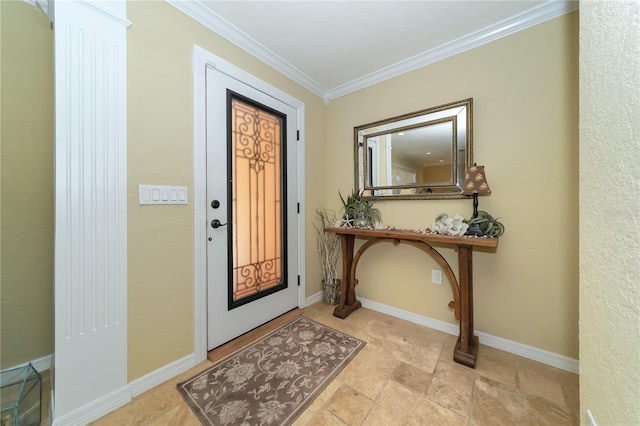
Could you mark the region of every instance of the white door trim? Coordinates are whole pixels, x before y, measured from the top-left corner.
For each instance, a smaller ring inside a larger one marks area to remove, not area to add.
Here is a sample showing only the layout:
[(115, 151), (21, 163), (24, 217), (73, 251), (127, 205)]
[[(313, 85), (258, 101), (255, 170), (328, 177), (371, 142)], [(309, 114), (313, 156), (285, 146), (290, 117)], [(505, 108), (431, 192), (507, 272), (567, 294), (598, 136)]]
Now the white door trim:
[(297, 127), (300, 133), (298, 152), (298, 199), (300, 210), (297, 217), (298, 235), (298, 247), (303, 253), (299, 253), (297, 266), (300, 283), (298, 294), (298, 306), (305, 306), (305, 220), (304, 198), (305, 154), (305, 107), (303, 103), (284, 92), (270, 85), (241, 69), (194, 44), (193, 48), (194, 114), (194, 186), (193, 190), (194, 216), (194, 362), (198, 363), (207, 357), (207, 275), (206, 228), (207, 224), (206, 209), (206, 78), (205, 68), (211, 67), (256, 89), (275, 96), (279, 100), (295, 108), (297, 112)]

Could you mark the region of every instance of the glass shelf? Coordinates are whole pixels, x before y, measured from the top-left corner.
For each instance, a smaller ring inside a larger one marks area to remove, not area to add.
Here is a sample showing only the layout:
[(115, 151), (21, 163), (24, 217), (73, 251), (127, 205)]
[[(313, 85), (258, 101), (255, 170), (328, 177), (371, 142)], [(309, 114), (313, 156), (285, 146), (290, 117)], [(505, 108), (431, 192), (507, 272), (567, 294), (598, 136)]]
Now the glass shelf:
[(41, 376), (30, 363), (25, 366), (12, 369), (6, 370), (0, 372), (0, 399), (1, 403), (0, 418), (0, 426), (7, 426), (40, 425), (41, 421), (41, 406), (42, 380)]

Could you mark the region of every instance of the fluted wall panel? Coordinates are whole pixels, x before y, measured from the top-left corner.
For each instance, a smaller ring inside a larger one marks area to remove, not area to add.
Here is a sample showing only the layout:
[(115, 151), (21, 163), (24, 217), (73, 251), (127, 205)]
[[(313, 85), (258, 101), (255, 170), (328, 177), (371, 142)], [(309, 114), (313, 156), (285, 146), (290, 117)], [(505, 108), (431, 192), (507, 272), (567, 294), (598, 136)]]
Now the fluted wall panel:
[(54, 26), (56, 59), (56, 150), (55, 197), (56, 201), (55, 318), (55, 413), (58, 418), (126, 386), (126, 246), (126, 33), (124, 2), (110, 2), (109, 10), (101, 9), (101, 2), (55, 2)]

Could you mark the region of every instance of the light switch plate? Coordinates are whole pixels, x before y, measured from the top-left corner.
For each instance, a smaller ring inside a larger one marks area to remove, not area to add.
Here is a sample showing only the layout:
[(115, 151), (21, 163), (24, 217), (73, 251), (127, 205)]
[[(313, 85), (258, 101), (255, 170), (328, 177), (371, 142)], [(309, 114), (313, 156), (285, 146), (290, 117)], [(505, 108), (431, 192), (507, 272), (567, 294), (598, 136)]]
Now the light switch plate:
[(173, 186), (147, 185), (139, 185), (139, 204), (142, 205), (173, 204), (188, 204), (187, 187)]

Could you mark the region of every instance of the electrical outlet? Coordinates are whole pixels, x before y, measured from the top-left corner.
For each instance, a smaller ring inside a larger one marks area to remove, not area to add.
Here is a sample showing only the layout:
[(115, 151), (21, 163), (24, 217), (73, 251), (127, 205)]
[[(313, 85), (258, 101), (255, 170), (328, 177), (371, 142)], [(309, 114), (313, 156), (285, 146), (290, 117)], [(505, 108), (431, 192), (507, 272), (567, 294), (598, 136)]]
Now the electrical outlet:
[(435, 269), (437, 270), (432, 270), (432, 282), (433, 284), (442, 285), (442, 272), (443, 271)]

